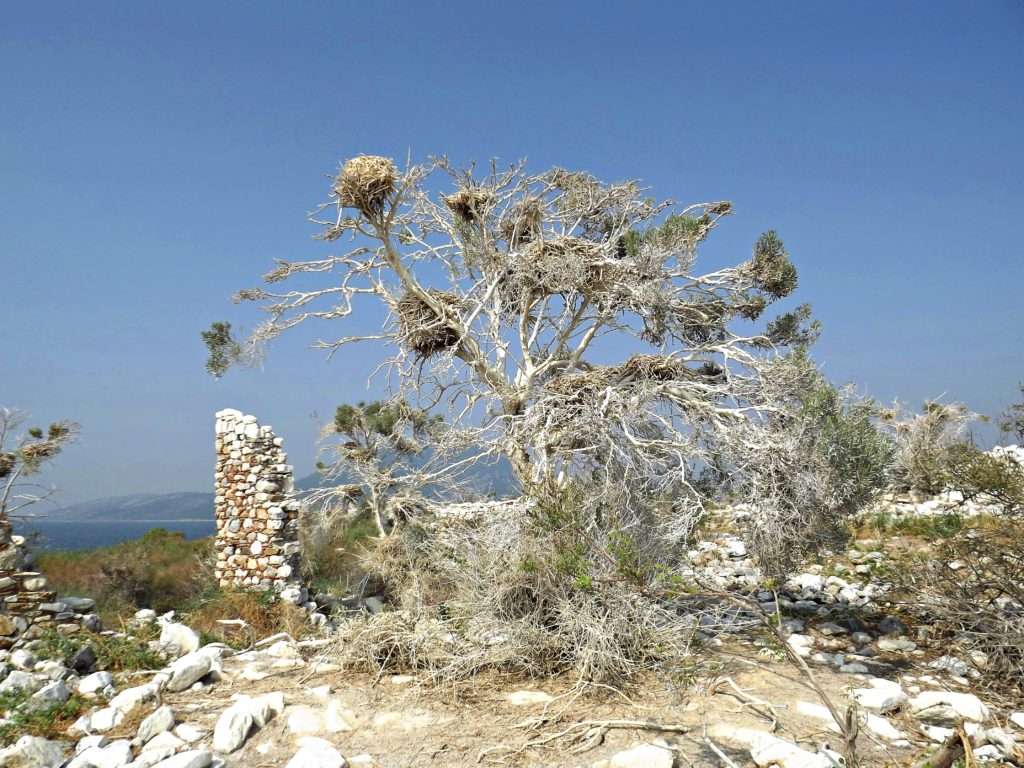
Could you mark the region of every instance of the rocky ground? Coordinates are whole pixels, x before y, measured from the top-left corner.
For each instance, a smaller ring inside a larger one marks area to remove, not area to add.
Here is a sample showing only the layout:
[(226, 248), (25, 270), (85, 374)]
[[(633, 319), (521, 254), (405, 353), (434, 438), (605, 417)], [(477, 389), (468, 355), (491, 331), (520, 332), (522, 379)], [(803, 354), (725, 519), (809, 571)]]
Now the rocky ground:
[[(860, 540), (839, 555), (801, 570), (776, 591), (758, 588), (762, 581), (741, 540), (722, 530), (690, 552), (693, 580), (715, 589), (742, 591), (755, 599), (749, 609), (725, 602), (694, 621), (695, 654), (678, 666), (651, 673), (624, 690), (576, 685), (569, 679), (522, 680), (489, 675), (455, 686), (435, 687), (427, 675), (368, 675), (339, 669), (328, 621), (317, 619), (322, 636), (297, 641), (284, 634), (265, 638), (242, 652), (219, 644), (202, 645), (198, 634), (169, 616), (140, 612), (138, 626), (153, 622), (154, 646), (167, 656), (167, 666), (159, 671), (114, 675), (35, 656), (33, 643), (0, 654), (0, 696), (20, 690), (31, 693), (23, 707), (40, 706), (78, 695), (95, 703), (58, 741), (26, 736), (0, 753), (0, 768), (206, 768), (385, 766), (465, 766), (487, 764), (629, 768), (685, 766), (781, 766), (785, 768), (826, 768), (843, 764), (844, 739), (829, 707), (858, 727), (855, 750), (861, 766), (913, 765), (959, 737), (968, 752), (965, 763), (1024, 765), (1024, 712), (1020, 699), (985, 692), (977, 676), (979, 660), (933, 642), (927, 627), (913, 627), (889, 600), (891, 570), (903, 566), (898, 554), (929, 542), (901, 536)], [(956, 499), (886, 498), (890, 514), (933, 515), (954, 507)], [(765, 616), (782, 616), (781, 637), (806, 668), (775, 644)]]

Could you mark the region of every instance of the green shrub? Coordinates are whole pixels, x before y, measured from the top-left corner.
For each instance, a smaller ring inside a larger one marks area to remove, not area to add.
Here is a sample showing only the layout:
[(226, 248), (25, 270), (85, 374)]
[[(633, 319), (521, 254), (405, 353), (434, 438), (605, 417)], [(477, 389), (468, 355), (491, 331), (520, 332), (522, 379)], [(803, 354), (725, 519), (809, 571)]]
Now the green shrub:
[(52, 587), (62, 594), (83, 594), (97, 600), (97, 610), (107, 625), (116, 627), (140, 608), (151, 608), (160, 613), (175, 609), (201, 591), (210, 579), (208, 564), (212, 554), (212, 539), (187, 540), (183, 533), (157, 528), (149, 531), (141, 538), (98, 549), (85, 551), (53, 551), (41, 553), (38, 559), (40, 569), (46, 574)]
[(4, 718), (0, 723), (0, 746), (9, 746), (23, 736), (28, 735), (51, 739), (61, 739), (66, 737), (66, 730), (92, 704), (77, 695), (73, 695), (65, 702), (52, 704), (36, 709), (28, 709), (25, 705), (30, 697), (29, 692), (19, 689), (14, 691), (0, 694), (0, 712)]
[(962, 516), (956, 513), (951, 513), (929, 516), (908, 515), (902, 516), (883, 511), (870, 514), (861, 524), (863, 528), (878, 533), (896, 533), (933, 540), (950, 538), (960, 532), (965, 524)]
[(944, 484), (950, 488), (961, 492), (966, 499), (988, 499), (1001, 505), (1006, 514), (1024, 514), (1024, 469), (1009, 457), (992, 455), (967, 444), (958, 444), (948, 449), (944, 458)]
[(97, 657), (96, 669), (114, 672), (161, 669), (167, 663), (164, 658), (149, 647), (148, 643), (153, 637), (154, 631), (141, 627), (135, 637), (127, 636), (87, 634), (64, 635), (54, 630), (48, 631), (41, 636), (36, 653), (41, 657), (54, 659), (68, 665), (74, 655), (85, 646), (91, 646)]

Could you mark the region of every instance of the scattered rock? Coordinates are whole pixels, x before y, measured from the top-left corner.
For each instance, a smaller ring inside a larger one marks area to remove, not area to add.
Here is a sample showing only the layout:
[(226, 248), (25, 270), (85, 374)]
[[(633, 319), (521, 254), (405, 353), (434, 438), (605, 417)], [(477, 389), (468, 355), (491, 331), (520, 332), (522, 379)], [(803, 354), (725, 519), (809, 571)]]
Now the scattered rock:
[(70, 668), (80, 675), (86, 675), (90, 673), (95, 666), (97, 659), (95, 652), (91, 645), (85, 645), (76, 652), (72, 657), (70, 661)]
[(924, 691), (909, 700), (910, 710), (917, 718), (926, 722), (941, 725), (954, 725), (959, 718), (976, 723), (983, 723), (988, 717), (988, 708), (973, 694), (944, 691)]
[(879, 639), (877, 645), (879, 650), (887, 652), (908, 652), (917, 649), (917, 643), (905, 638), (890, 638), (886, 637)]
[(855, 689), (853, 693), (854, 699), (865, 709), (882, 714), (887, 714), (897, 711), (907, 703), (908, 697), (899, 683), (880, 678), (873, 678), (867, 682), (872, 687)]
[(199, 635), (192, 629), (184, 624), (176, 623), (167, 623), (162, 626), (159, 641), (159, 647), (174, 659), (198, 650), (201, 644)]
[(174, 726), (175, 719), (172, 707), (165, 705), (160, 707), (144, 719), (140, 725), (137, 733), (137, 737), (142, 744), (145, 744), (158, 734), (171, 730)]
[(506, 697), (509, 703), (515, 706), (529, 706), (549, 703), (555, 698), (543, 691), (529, 690), (519, 690), (511, 693)]
[(608, 761), (609, 768), (673, 768), (675, 756), (672, 750), (664, 746), (653, 744), (642, 744), (625, 751), (617, 753)]
[(213, 756), (209, 751), (203, 750), (191, 750), (166, 759), (156, 764), (155, 768), (209, 768), (213, 761)]
[(167, 691), (176, 692), (186, 690), (214, 669), (219, 668), (221, 649), (209, 645), (199, 650), (189, 653), (176, 660), (168, 668), (169, 678), (166, 685)]
[(287, 764), (286, 768), (345, 768), (348, 764), (346, 760), (331, 743), (323, 739), (307, 736), (299, 740), (300, 748)]
[(104, 671), (94, 673), (83, 678), (79, 681), (78, 688), (79, 693), (86, 696), (93, 695), (102, 691), (113, 684), (113, 677), (111, 673)]
[(224, 711), (218, 719), (214, 729), (213, 742), (213, 749), (221, 753), (230, 753), (240, 748), (245, 742), (254, 726), (253, 716), (246, 705), (237, 703)]
[(32, 736), (23, 736), (14, 744), (0, 751), (0, 768), (59, 768), (64, 762), (64, 751), (62, 743)]

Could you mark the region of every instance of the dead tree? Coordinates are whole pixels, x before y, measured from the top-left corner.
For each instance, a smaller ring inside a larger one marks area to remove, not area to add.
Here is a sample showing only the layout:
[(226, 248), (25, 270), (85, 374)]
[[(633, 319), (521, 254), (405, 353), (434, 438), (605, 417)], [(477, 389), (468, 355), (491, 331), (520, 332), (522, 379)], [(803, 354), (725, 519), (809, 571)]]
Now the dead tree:
[[(711, 467), (742, 473), (751, 456), (770, 457), (780, 437), (771, 420), (786, 411), (792, 366), (777, 365), (781, 349), (811, 341), (817, 330), (806, 307), (758, 325), (767, 307), (795, 290), (798, 275), (775, 231), (760, 235), (746, 261), (702, 274), (694, 269), (698, 247), (733, 210), (729, 201), (702, 202), (682, 207), (653, 200), (637, 182), (603, 183), (586, 173), (555, 169), (531, 174), (523, 163), (482, 173), (455, 169), (443, 158), (399, 168), (388, 157), (356, 156), (343, 164), (324, 203), (311, 214), (325, 242), (346, 245), (341, 253), (310, 261), (280, 261), (264, 278), (266, 286), (240, 291), (235, 299), (262, 302), (268, 317), (243, 344), (233, 339), (225, 323), (204, 334), (218, 374), (229, 360), (256, 360), (267, 342), (307, 320), (344, 320), (359, 313), (367, 300), (381, 302), (389, 316), (381, 330), (322, 339), (316, 346), (331, 353), (356, 342), (379, 342), (390, 351), (379, 372), (397, 400), (444, 417), (449, 427), (433, 450), (453, 460), (435, 473), (420, 473), (423, 482), (458, 473), (472, 462), (504, 455), (525, 488), (581, 482), (596, 496), (612, 493), (627, 514), (625, 528), (655, 522), (660, 533), (675, 541), (687, 535), (701, 515), (703, 498), (697, 478)], [(624, 349), (633, 352), (614, 365), (599, 362)], [(447, 195), (434, 192), (446, 179), (452, 188)], [(292, 277), (303, 287), (278, 289)]]

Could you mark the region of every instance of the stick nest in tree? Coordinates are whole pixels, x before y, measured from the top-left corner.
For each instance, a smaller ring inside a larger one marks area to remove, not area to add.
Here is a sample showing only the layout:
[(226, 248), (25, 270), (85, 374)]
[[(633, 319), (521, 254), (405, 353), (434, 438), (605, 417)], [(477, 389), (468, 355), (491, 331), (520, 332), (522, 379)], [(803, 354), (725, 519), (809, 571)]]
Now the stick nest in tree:
[(628, 377), (633, 380), (654, 381), (676, 381), (686, 375), (686, 369), (682, 361), (676, 358), (658, 355), (645, 355), (641, 354), (632, 356), (622, 365), (618, 369), (624, 378)]
[(397, 304), (397, 314), (402, 343), (422, 358), (427, 358), (455, 347), (459, 340), (458, 334), (449, 324), (450, 320), (457, 317), (461, 302), (459, 298), (453, 294), (432, 289), (429, 294), (443, 307), (443, 313), (440, 317), (431, 306), (414, 293), (406, 293)]
[(576, 292), (588, 295), (607, 292), (613, 277), (614, 265), (606, 261), (602, 246), (598, 243), (582, 238), (567, 236), (532, 241), (519, 256), (514, 272), (521, 284), (534, 292), (546, 295), (564, 294)]
[(543, 215), (541, 209), (539, 201), (533, 197), (523, 201), (512, 210), (501, 222), (499, 228), (502, 235), (512, 248), (518, 248), (532, 241), (540, 234)]
[(465, 223), (471, 223), (476, 222), (483, 218), (493, 199), (492, 193), (488, 190), (480, 188), (464, 187), (451, 196), (441, 196), (445, 204), (459, 220)]
[(388, 196), (393, 192), (398, 172), (392, 160), (386, 157), (361, 155), (347, 161), (336, 179), (334, 188), (342, 206), (356, 208), (368, 216), (374, 215), (380, 212)]

